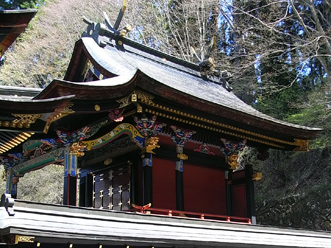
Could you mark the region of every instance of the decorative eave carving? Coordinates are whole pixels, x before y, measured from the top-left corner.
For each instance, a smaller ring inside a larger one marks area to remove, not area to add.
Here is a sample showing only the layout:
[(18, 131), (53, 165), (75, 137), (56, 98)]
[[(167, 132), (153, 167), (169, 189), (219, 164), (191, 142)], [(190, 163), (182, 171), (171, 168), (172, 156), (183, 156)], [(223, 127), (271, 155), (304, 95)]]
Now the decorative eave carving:
[(150, 153), (155, 154), (153, 150), (157, 148), (160, 148), (159, 144), (158, 146), (159, 138), (157, 137), (151, 137), (147, 139), (146, 138), (145, 145), (145, 151), (146, 153)]
[(286, 146), (299, 147), (294, 150), (299, 151), (306, 151), (307, 141), (309, 144), (309, 140), (296, 140), (293, 142), (280, 139), (261, 134), (233, 126), (216, 121), (201, 117), (197, 115), (192, 114), (181, 111), (150, 102), (143, 102), (154, 108), (161, 109), (158, 111), (153, 109), (145, 108), (145, 112), (158, 116), (184, 123), (189, 125), (194, 126), (212, 131), (242, 139), (258, 143), (272, 147), (280, 149), (285, 149)]
[(87, 151), (99, 148), (99, 147), (103, 146), (119, 137), (120, 136), (124, 134), (130, 135), (133, 141), (141, 148), (143, 148), (145, 144), (144, 142), (145, 140), (144, 138), (134, 126), (128, 123), (124, 123), (120, 124), (115, 128), (111, 131), (101, 137), (98, 138), (93, 140), (87, 141), (82, 141), (81, 144), (86, 146)]
[(47, 165), (53, 163), (55, 163), (63, 161), (64, 152), (65, 148), (63, 147), (62, 147), (44, 154), (38, 157), (24, 162), (17, 165), (13, 167), (13, 174), (19, 176), (21, 176), (28, 172)]
[(102, 121), (94, 125), (89, 126), (85, 126), (76, 130), (72, 132), (67, 132), (59, 130), (56, 131), (58, 137), (63, 144), (74, 143), (79, 142), (83, 140), (85, 140), (91, 137), (100, 130), (100, 128), (104, 126), (107, 122), (108, 124), (108, 120), (104, 120), (106, 121)]
[(134, 120), (136, 124), (136, 127), (140, 134), (144, 136), (146, 138), (148, 138), (152, 136), (156, 136), (166, 124), (162, 123), (160, 123), (156, 121), (157, 117), (154, 115), (151, 117), (150, 118), (144, 115), (141, 117), (134, 116)]
[(70, 155), (75, 155), (73, 156), (81, 157), (85, 155), (86, 154), (82, 151), (86, 148), (86, 145), (82, 144), (81, 145), (81, 141), (80, 143), (74, 143), (69, 147), (69, 151)]
[(26, 128), (30, 128), (30, 125), (36, 122), (36, 120), (41, 119), (43, 118), (44, 113), (40, 113), (36, 114), (12, 114), (13, 116), (17, 118), (10, 123), (10, 127)]
[[(144, 103), (150, 105), (150, 104), (154, 104), (152, 100), (155, 98), (153, 96), (139, 90), (135, 90), (129, 95), (125, 97), (118, 100), (116, 101), (121, 104), (120, 105), (119, 108), (123, 108), (133, 103), (136, 104), (139, 102)], [(140, 107), (138, 106), (137, 106), (138, 108)]]
[(222, 153), (224, 154), (226, 163), (228, 164), (230, 169), (233, 170), (237, 169), (239, 165), (238, 160), (238, 154), (245, 148), (246, 144), (247, 141), (245, 140), (235, 141), (229, 140), (222, 138), (221, 140), (223, 144), (220, 149), (221, 149)]
[(56, 109), (55, 110), (46, 120), (46, 124), (43, 131), (44, 133), (48, 133), (49, 128), (51, 124), (57, 120), (58, 120), (68, 115), (75, 113), (75, 111), (70, 108), (72, 108), (74, 104), (73, 103), (69, 103), (64, 106), (62, 106)]
[(297, 151), (309, 151), (309, 140), (307, 140), (295, 139), (295, 140), (294, 144), (298, 147), (293, 150)]

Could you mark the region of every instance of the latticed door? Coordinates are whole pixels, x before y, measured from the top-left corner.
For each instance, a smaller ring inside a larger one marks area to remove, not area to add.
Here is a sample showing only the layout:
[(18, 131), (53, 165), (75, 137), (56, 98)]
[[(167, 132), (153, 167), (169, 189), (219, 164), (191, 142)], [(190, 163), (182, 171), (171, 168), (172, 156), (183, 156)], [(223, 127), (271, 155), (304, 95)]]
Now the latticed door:
[(125, 165), (117, 166), (113, 168), (108, 171), (94, 175), (94, 190), (93, 207), (96, 208), (115, 210), (128, 210), (130, 207), (130, 164)]

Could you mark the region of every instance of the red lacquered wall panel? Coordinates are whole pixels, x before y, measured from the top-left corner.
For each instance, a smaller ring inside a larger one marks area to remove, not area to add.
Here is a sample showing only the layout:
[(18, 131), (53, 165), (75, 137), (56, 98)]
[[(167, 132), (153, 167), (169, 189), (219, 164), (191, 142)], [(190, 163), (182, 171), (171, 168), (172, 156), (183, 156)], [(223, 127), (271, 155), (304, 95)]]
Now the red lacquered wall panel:
[(226, 199), (225, 182), (224, 171), (219, 170), (215, 169), (197, 166), (184, 163), (184, 176), (183, 180), (184, 184), (184, 205), (185, 211), (189, 211), (194, 212), (215, 214), (224, 215), (226, 214)]
[(169, 209), (176, 210), (176, 189), (175, 168), (175, 161), (169, 161), (164, 159), (154, 158), (153, 156), (153, 200), (152, 207), (155, 208)]
[(247, 208), (246, 203), (246, 189), (245, 184), (239, 184), (241, 185), (236, 185), (232, 186), (233, 201), (232, 205), (233, 211), (233, 215), (239, 217), (247, 217), (247, 213), (246, 208)]

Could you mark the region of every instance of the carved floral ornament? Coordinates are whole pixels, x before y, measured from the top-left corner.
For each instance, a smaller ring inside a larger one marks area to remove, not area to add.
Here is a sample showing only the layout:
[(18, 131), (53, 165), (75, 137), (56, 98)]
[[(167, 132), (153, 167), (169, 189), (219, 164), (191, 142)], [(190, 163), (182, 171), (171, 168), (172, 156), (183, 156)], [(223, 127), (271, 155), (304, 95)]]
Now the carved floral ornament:
[(81, 143), (73, 143), (69, 148), (70, 155), (74, 155), (78, 157), (81, 157), (85, 155), (85, 153), (83, 151), (86, 147), (87, 146)]
[(216, 156), (214, 155), (216, 154), (210, 151), (210, 147), (207, 144), (203, 143), (197, 148), (193, 150), (196, 152), (202, 153), (204, 154)]
[(224, 145), (220, 148), (221, 152), (225, 155), (225, 160), (226, 162), (229, 166), (231, 170), (235, 170), (239, 165), (238, 160), (238, 154), (244, 149), (247, 142), (247, 140), (233, 141), (222, 138), (221, 140), (223, 144)]
[(167, 125), (164, 123), (159, 123), (155, 120), (158, 118), (154, 115), (153, 116), (149, 118), (146, 116), (139, 117), (137, 116), (134, 117), (134, 120), (136, 124), (136, 127), (140, 134), (146, 138), (153, 137), (151, 136), (156, 136), (162, 129), (162, 128)]
[(131, 104), (136, 104), (137, 106), (138, 109), (139, 107), (137, 104), (139, 102), (150, 104), (153, 104), (153, 101), (152, 101), (154, 97), (148, 94), (138, 90), (135, 90), (129, 95), (121, 99), (117, 100), (118, 104), (119, 102), (120, 104), (119, 108), (123, 108), (130, 105)]
[(153, 150), (157, 148), (160, 148), (159, 144), (158, 146), (159, 138), (157, 137), (151, 137), (145, 140), (145, 149), (146, 153), (150, 153), (155, 154)]
[(12, 114), (16, 119), (9, 123), (10, 122), (3, 122), (2, 125), (6, 127), (12, 127), (25, 128), (29, 128), (31, 124), (35, 123), (38, 119), (42, 119), (42, 118), (44, 114), (42, 113), (38, 113), (40, 114)]
[[(17, 118), (12, 121), (0, 121), (0, 126), (6, 127), (19, 128), (30, 128), (31, 124), (34, 124), (38, 119), (43, 120), (41, 119), (45, 118), (45, 113), (30, 114), (13, 114), (11, 115)], [(44, 133), (47, 133), (51, 124), (51, 123), (68, 115), (74, 113), (73, 109), (69, 109), (73, 106), (73, 103), (70, 103), (55, 109), (53, 113), (51, 113), (51, 115), (47, 117), (46, 122), (44, 129)]]
[(103, 126), (109, 121), (106, 120), (101, 122), (100, 122), (92, 126), (86, 126), (76, 130), (72, 132), (69, 132), (58, 130), (56, 132), (58, 136), (58, 137), (62, 143), (66, 144), (70, 143), (74, 143), (82, 141), (91, 137)]
[(191, 140), (192, 135), (196, 133), (195, 131), (183, 129), (176, 126), (171, 126), (171, 129), (174, 131), (175, 135), (171, 137), (171, 138), (176, 145), (179, 146), (185, 146), (185, 145), (190, 138)]
[(116, 122), (120, 122), (123, 121), (124, 118), (123, 113), (125, 109), (123, 108), (122, 110), (118, 109), (116, 109), (113, 111), (109, 111), (109, 117), (112, 121)]

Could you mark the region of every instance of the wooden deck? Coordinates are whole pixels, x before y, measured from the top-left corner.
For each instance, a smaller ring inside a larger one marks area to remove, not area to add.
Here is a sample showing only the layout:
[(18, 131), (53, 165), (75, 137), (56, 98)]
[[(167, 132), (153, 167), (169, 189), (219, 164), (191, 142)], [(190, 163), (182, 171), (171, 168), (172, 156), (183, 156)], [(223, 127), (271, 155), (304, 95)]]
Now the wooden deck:
[(222, 222), (204, 219), (192, 219), (174, 216), (164, 216), (106, 210), (67, 206), (35, 203), (16, 200), (13, 207), (13, 215), (9, 214), (3, 203), (0, 209), (0, 232), (3, 246), (7, 247), (8, 238), (30, 237), (31, 243), (20, 242), (14, 247), (38, 247), (38, 242), (41, 247), (71, 247), (93, 247), (135, 247), (139, 246), (154, 247), (235, 247), (239, 248), (252, 247), (331, 247), (331, 233), (275, 228), (269, 227)]

